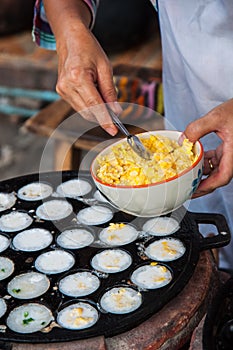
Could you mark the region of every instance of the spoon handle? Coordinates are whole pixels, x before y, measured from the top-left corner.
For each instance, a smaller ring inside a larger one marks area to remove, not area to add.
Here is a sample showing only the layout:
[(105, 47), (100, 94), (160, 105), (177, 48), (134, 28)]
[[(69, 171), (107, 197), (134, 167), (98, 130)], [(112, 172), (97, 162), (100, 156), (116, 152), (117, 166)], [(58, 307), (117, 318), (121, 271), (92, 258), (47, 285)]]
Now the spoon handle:
[(121, 132), (125, 134), (127, 137), (131, 136), (130, 134), (123, 124), (115, 113), (109, 108), (108, 107), (108, 111), (115, 125), (119, 128)]

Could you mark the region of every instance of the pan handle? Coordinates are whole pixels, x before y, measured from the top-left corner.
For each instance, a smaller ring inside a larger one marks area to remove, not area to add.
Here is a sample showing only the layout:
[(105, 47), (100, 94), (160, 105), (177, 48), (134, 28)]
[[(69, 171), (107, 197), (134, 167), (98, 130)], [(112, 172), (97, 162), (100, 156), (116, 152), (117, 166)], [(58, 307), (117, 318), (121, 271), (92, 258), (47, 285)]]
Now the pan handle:
[(222, 214), (208, 213), (195, 213), (193, 212), (189, 214), (191, 214), (194, 220), (197, 224), (211, 224), (216, 226), (218, 232), (219, 233), (215, 235), (210, 237), (203, 237), (201, 234), (200, 241), (200, 250), (204, 250), (208, 249), (219, 248), (225, 246), (229, 244), (231, 239), (231, 235), (229, 227), (225, 218)]

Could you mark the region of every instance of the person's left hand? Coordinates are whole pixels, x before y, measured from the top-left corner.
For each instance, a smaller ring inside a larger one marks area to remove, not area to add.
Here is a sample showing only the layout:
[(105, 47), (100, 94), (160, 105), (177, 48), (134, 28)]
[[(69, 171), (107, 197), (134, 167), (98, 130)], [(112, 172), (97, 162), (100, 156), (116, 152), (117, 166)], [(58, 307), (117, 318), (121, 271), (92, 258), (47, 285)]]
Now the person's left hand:
[(184, 131), (185, 136), (193, 143), (202, 137), (214, 131), (223, 142), (214, 150), (209, 150), (204, 153), (204, 173), (207, 177), (202, 180), (198, 188), (191, 198), (196, 198), (212, 192), (217, 188), (228, 184), (233, 177), (233, 98), (213, 109), (201, 118), (189, 124)]

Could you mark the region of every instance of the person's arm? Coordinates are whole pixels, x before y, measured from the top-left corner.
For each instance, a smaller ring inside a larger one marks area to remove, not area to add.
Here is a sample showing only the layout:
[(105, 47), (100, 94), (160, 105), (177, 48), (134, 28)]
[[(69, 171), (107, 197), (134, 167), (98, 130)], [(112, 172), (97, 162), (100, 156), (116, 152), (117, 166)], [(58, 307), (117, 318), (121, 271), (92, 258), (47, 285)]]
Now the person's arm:
[(219, 147), (215, 150), (210, 150), (205, 152), (204, 161), (204, 175), (208, 175), (206, 179), (202, 180), (198, 188), (193, 197), (194, 198), (207, 194), (213, 191), (217, 188), (227, 184), (233, 179), (233, 99), (232, 99), (218, 106), (201, 118), (189, 124), (185, 130), (184, 133), (189, 140), (193, 142), (197, 141), (200, 138), (214, 131), (222, 141)]
[[(102, 107), (104, 103), (117, 102), (117, 96), (113, 80), (113, 75), (110, 63), (105, 53), (90, 30), (90, 26), (92, 18), (90, 9), (83, 0), (44, 0), (44, 4), (46, 15), (56, 39), (56, 46), (58, 57), (58, 79), (56, 89), (59, 94), (77, 111), (82, 111), (82, 116), (91, 121), (96, 120), (106, 131), (112, 135), (117, 134), (117, 129), (114, 125), (106, 109)], [(90, 107), (99, 105), (99, 108), (94, 109)]]

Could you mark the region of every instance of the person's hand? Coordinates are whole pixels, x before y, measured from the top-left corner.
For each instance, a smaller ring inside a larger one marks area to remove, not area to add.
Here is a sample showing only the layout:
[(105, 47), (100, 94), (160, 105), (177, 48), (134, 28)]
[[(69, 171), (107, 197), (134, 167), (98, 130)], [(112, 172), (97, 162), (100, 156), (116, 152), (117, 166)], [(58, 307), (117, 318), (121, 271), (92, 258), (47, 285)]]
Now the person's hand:
[(90, 20), (90, 12), (86, 5), (81, 1), (74, 0), (70, 1), (61, 1), (47, 0), (45, 2), (47, 14), (54, 33), (56, 38), (56, 42), (58, 58), (58, 79), (56, 89), (60, 96), (65, 99), (68, 103), (86, 119), (90, 121), (95, 121), (101, 125), (109, 134), (115, 135), (118, 131), (106, 109), (105, 103), (109, 103), (111, 107), (116, 113), (120, 113), (121, 109), (117, 103), (117, 95), (113, 80), (113, 74), (111, 65), (105, 53), (89, 28)]
[(189, 124), (184, 131), (185, 136), (191, 141), (194, 142), (200, 138), (214, 131), (223, 142), (214, 150), (209, 150), (204, 153), (204, 173), (207, 177), (202, 180), (197, 190), (194, 194), (192, 198), (196, 198), (212, 192), (217, 188), (228, 184), (231, 180), (233, 176), (233, 99), (232, 99), (218, 106), (201, 118)]
[(58, 71), (57, 92), (77, 111), (81, 111), (84, 118), (90, 121), (97, 121), (110, 135), (116, 135), (117, 129), (113, 124), (111, 119), (107, 111), (102, 104), (116, 101), (117, 97), (115, 87), (113, 83), (113, 76), (110, 64), (104, 52), (90, 31), (84, 27), (79, 35), (79, 40), (76, 40), (76, 36), (73, 32), (62, 44), (60, 43), (57, 50), (59, 62)]

